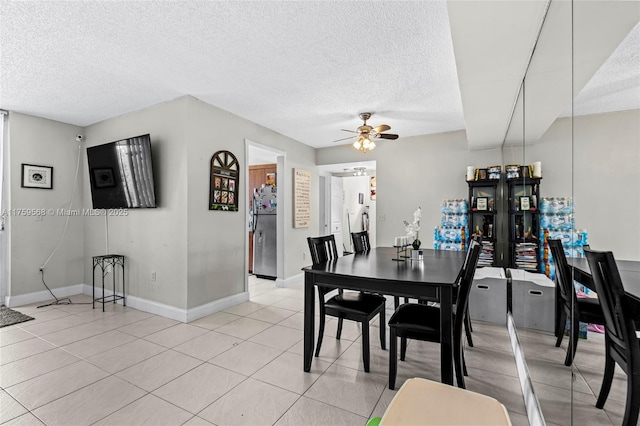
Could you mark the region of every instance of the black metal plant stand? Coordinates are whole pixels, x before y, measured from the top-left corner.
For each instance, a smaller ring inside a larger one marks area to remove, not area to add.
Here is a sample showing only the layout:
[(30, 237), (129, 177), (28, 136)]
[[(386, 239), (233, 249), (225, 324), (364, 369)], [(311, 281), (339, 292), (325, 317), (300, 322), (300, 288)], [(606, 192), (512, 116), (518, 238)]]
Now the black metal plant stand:
[[(121, 255), (113, 254), (109, 255), (93, 256), (93, 308), (95, 308), (95, 302), (102, 303), (102, 309), (104, 313), (104, 304), (110, 302), (116, 303), (116, 301), (122, 299), (123, 301), (123, 306), (126, 306), (125, 291), (125, 275), (124, 271), (125, 257)], [(111, 266), (112, 272), (113, 290), (113, 294), (105, 297), (105, 274), (106, 276), (108, 266)], [(102, 288), (102, 297), (96, 298), (95, 295), (95, 276), (96, 268), (100, 268)], [(116, 290), (115, 266), (120, 265), (122, 273), (122, 295), (117, 295)]]

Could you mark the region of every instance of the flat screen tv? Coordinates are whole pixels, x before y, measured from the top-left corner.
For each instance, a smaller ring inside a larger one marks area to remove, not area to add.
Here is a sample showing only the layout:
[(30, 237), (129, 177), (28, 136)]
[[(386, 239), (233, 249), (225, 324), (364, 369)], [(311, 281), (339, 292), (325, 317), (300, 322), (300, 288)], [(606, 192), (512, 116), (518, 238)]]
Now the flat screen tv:
[(93, 208), (98, 209), (123, 208), (152, 208), (156, 207), (151, 151), (150, 135), (146, 134), (87, 148), (87, 153)]

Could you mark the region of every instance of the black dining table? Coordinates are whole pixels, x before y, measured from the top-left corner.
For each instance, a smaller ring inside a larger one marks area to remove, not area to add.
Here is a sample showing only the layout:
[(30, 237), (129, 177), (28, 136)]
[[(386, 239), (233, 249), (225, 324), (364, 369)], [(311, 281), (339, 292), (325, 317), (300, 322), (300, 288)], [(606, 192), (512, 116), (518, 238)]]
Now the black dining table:
[(357, 290), (404, 297), (439, 297), (441, 308), (441, 379), (443, 383), (453, 384), (452, 341), (452, 314), (453, 308), (452, 289), (465, 260), (466, 252), (438, 251), (431, 249), (422, 249), (423, 257), (419, 261), (401, 257), (401, 261), (395, 260), (398, 254), (395, 247), (377, 247), (366, 253), (346, 256), (324, 263), (303, 268), (305, 276), (304, 327), (304, 372), (310, 372), (315, 340), (314, 332), (315, 286), (321, 286)]
[[(616, 264), (620, 274), (625, 292), (629, 298), (634, 312), (640, 315), (640, 261), (616, 260)], [(569, 265), (573, 268), (574, 274), (574, 280), (578, 282), (591, 290), (596, 291), (595, 285), (591, 273), (588, 262), (586, 258), (567, 258)]]

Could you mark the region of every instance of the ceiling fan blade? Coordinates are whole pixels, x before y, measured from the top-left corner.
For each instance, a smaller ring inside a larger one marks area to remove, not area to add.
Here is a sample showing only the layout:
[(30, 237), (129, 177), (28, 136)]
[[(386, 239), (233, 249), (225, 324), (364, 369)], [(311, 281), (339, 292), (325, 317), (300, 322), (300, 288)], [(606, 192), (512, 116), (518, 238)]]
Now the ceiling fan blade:
[(355, 136), (350, 136), (348, 137), (332, 141), (332, 143), (333, 143), (346, 140), (351, 139), (357, 137)]
[(353, 133), (359, 133), (359, 132), (351, 130), (344, 129), (340, 129), (340, 130)]
[(380, 133), (391, 129), (391, 127), (385, 124), (382, 124), (372, 130), (375, 131), (373, 132)]
[(378, 133), (376, 136), (377, 138), (393, 140), (398, 139), (399, 136), (396, 134), (390, 134)]

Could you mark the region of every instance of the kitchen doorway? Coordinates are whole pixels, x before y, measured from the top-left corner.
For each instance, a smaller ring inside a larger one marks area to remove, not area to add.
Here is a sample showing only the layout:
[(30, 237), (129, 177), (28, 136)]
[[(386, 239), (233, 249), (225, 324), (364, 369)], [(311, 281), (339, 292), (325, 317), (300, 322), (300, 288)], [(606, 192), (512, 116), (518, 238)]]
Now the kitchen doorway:
[(246, 202), (246, 252), (245, 259), (246, 289), (252, 294), (274, 287), (276, 279), (282, 279), (283, 273), (283, 256), (284, 210), (283, 203), (284, 197), (278, 197), (278, 188), (282, 186), (282, 178), (284, 169), (285, 153), (267, 146), (246, 139)]

